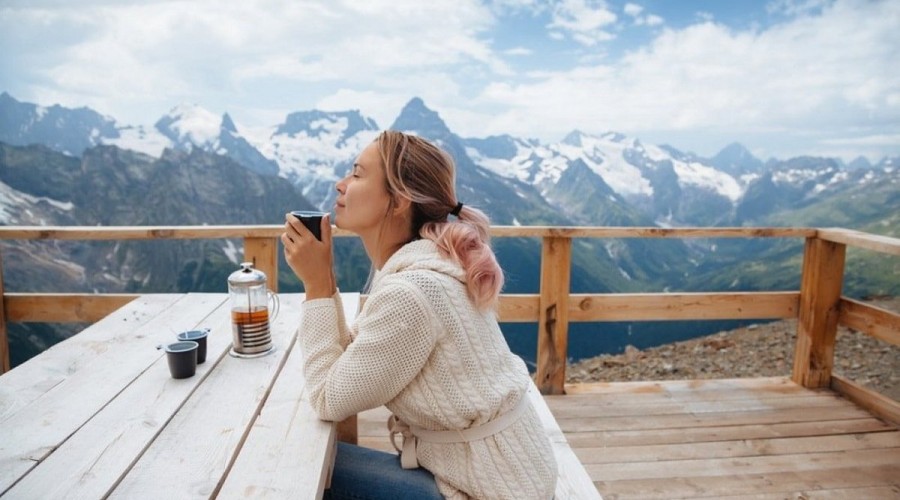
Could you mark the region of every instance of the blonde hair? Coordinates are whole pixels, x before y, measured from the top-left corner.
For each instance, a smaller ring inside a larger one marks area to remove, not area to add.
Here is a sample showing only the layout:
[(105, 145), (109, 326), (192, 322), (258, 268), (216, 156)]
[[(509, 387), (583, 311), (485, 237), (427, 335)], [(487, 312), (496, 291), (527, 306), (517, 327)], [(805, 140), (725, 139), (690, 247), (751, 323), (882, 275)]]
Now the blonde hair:
[(376, 139), (384, 168), (388, 193), (392, 196), (400, 196), (412, 202), (412, 234), (433, 241), (443, 255), (458, 262), (465, 271), (467, 289), (477, 308), (484, 309), (495, 306), (504, 282), (503, 273), (490, 246), (490, 220), (481, 210), (464, 205), (452, 221), (447, 218), (457, 206), (455, 187), (456, 174), (455, 165), (449, 154), (425, 139), (397, 131), (388, 130), (381, 133)]

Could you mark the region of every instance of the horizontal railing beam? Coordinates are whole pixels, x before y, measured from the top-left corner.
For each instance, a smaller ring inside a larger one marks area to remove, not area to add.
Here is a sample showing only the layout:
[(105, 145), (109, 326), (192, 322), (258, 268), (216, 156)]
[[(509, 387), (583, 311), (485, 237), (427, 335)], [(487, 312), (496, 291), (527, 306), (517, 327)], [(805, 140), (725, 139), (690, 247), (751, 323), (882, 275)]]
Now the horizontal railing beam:
[(600, 321), (607, 322), (630, 321), (707, 320), (736, 319), (780, 319), (797, 317), (799, 305), (799, 292), (742, 292), (738, 293), (657, 293), (635, 294), (574, 294), (570, 296), (569, 315), (570, 321)]
[[(741, 293), (700, 293), (592, 294), (574, 294), (569, 297), (568, 306), (570, 321), (583, 322), (747, 319), (779, 319), (796, 317), (799, 298), (798, 292), (745, 292)], [(135, 298), (139, 294), (93, 294), (7, 293), (5, 297), (8, 322), (76, 322), (95, 321)], [(533, 323), (538, 321), (540, 296), (536, 294), (504, 294), (500, 296), (499, 321), (514, 323)]]
[(882, 253), (900, 256), (900, 239), (891, 237), (872, 234), (846, 229), (818, 229), (817, 234), (819, 239), (874, 251)]
[(839, 312), (838, 323), (847, 327), (864, 333), (893, 345), (900, 345), (900, 315), (887, 310), (851, 299), (842, 296), (839, 305)]
[(138, 294), (83, 294), (43, 293), (6, 293), (3, 298), (6, 311), (6, 321), (11, 322), (42, 322), (57, 323), (80, 322), (92, 323), (98, 321), (110, 313), (138, 297)]
[[(569, 321), (579, 322), (662, 321), (673, 320), (769, 319), (788, 319), (797, 317), (799, 304), (799, 292), (782, 292), (696, 293), (591, 294), (570, 294), (568, 301)], [(532, 294), (505, 294), (500, 297), (499, 317), (501, 321), (515, 323), (533, 323), (539, 320), (539, 296)]]
[[(199, 239), (280, 237), (284, 226), (280, 225), (193, 226), (0, 226), (0, 239), (31, 240), (148, 240), (171, 239)], [(815, 237), (817, 230), (810, 228), (752, 228), (740, 227), (710, 228), (606, 227), (491, 226), (491, 235), (498, 237), (515, 237), (622, 238), (798, 238)], [(333, 235), (340, 237), (355, 236), (350, 232), (334, 228)]]
[(801, 238), (814, 237), (817, 229), (811, 228), (784, 228), (776, 227), (770, 228), (752, 227), (680, 227), (676, 228), (642, 227), (625, 226), (621, 227), (588, 227), (524, 226), (492, 226), (490, 235), (498, 237), (557, 237), (580, 238), (747, 238), (759, 237), (764, 238)]
[(896, 425), (900, 425), (900, 403), (876, 391), (843, 377), (839, 375), (833, 374), (830, 380), (830, 388), (837, 393), (845, 397), (852, 402), (875, 415), (884, 419)]

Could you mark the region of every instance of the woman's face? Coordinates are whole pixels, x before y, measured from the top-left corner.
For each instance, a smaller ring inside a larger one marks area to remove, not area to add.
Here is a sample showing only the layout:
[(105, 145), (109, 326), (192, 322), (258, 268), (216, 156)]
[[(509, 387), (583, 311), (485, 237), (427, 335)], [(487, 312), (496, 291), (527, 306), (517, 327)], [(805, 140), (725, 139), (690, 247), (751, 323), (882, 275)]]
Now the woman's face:
[(338, 194), (335, 205), (335, 223), (337, 227), (362, 235), (373, 230), (377, 230), (384, 221), (388, 210), (390, 198), (386, 188), (386, 182), (384, 169), (379, 152), (377, 143), (373, 142), (361, 152), (348, 175), (336, 183)]

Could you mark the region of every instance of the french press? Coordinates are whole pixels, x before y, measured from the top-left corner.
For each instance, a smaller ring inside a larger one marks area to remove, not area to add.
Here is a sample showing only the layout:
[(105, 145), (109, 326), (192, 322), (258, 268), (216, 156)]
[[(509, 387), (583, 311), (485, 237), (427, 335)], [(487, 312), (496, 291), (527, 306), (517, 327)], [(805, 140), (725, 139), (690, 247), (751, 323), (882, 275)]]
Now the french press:
[[(270, 323), (277, 315), (279, 307), (278, 297), (267, 288), (267, 279), (265, 273), (253, 268), (251, 262), (240, 263), (241, 268), (229, 275), (228, 282), (231, 310), (233, 338), (233, 344), (230, 354), (237, 357), (255, 357), (267, 354), (273, 350)], [(269, 308), (270, 298), (273, 303), (271, 315)]]

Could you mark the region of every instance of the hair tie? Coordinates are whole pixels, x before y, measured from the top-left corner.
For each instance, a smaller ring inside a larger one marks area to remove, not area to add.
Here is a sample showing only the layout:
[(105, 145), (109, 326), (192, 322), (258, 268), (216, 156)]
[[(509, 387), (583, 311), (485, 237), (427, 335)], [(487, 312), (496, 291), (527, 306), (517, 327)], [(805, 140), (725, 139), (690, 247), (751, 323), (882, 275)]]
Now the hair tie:
[(463, 204), (462, 202), (458, 202), (454, 208), (450, 211), (450, 215), (452, 215), (458, 217), (462, 208), (463, 208)]

